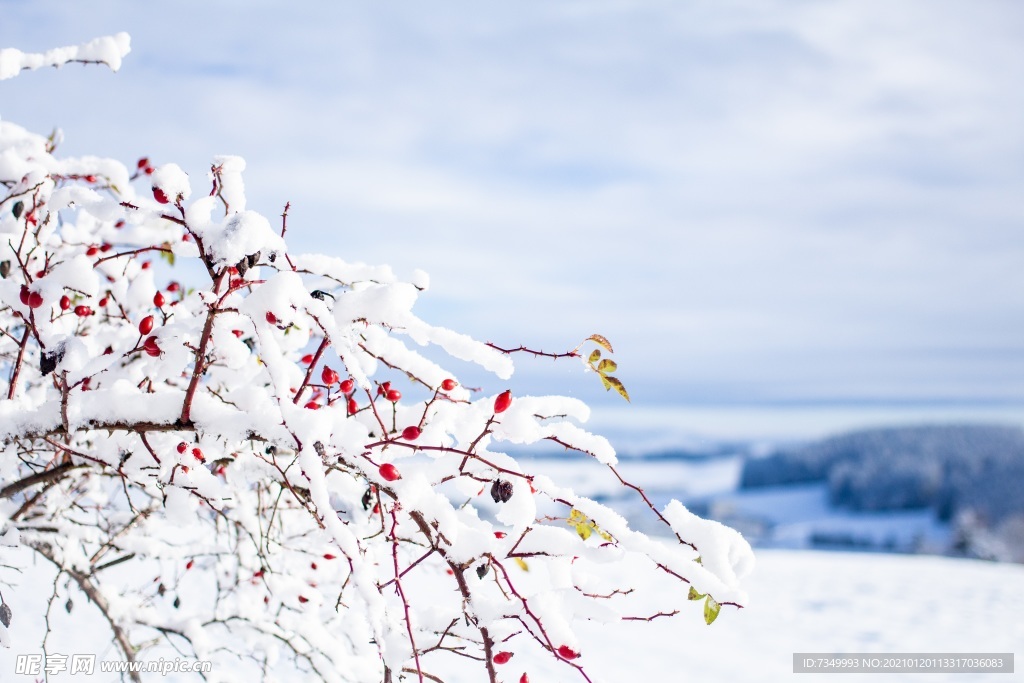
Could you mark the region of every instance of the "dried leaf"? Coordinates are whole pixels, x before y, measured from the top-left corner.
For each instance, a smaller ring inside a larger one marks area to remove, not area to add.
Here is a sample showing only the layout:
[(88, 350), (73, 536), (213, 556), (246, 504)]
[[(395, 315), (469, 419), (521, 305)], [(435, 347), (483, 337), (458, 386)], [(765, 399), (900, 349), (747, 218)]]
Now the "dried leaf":
[(11, 622), (12, 614), (10, 607), (5, 603), (0, 604), (0, 623), (2, 623), (4, 627), (9, 627)]
[(625, 388), (617, 378), (613, 377), (607, 377), (602, 374), (602, 379), (606, 380), (608, 384), (615, 388), (618, 393), (626, 400), (629, 402), (630, 398)]
[(612, 346), (608, 340), (604, 336), (597, 334), (593, 334), (586, 339), (593, 341), (606, 349), (610, 353), (614, 353)]

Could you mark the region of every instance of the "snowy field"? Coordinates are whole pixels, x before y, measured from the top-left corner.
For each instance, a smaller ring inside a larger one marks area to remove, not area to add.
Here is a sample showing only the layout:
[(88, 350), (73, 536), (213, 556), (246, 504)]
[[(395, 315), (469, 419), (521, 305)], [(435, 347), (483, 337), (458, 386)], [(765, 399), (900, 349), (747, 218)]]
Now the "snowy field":
[[(745, 610), (726, 609), (711, 627), (704, 625), (698, 605), (677, 618), (603, 626), (581, 625), (581, 643), (587, 644), (580, 659), (595, 683), (692, 681), (737, 682), (832, 680), (830, 676), (792, 673), (793, 652), (870, 652), (875, 653), (1016, 652), (1016, 674), (851, 674), (838, 680), (957, 682), (1024, 680), (1020, 661), (1024, 653), (1024, 566), (932, 557), (762, 550), (749, 584), (751, 602)], [(30, 573), (24, 577), (23, 588), (8, 597), (15, 609), (12, 649), (0, 651), (0, 681), (33, 681), (32, 676), (14, 676), (16, 653), (37, 652), (44, 631), (45, 585), (34, 585), (41, 576)], [(54, 624), (59, 631), (51, 637), (50, 652), (83, 652), (114, 656), (102, 643), (105, 632), (84, 599), (77, 599), (73, 621), (59, 604), (54, 609)], [(500, 669), (505, 682), (515, 682), (526, 671), (532, 683), (566, 683), (584, 679), (541, 653), (524, 649)], [(424, 661), (425, 667), (447, 683), (466, 683), (486, 680), (483, 669), (437, 655)], [(51, 676), (48, 681), (92, 680), (101, 683), (118, 679), (98, 673), (92, 677)], [(149, 680), (190, 681), (199, 679), (156, 675)], [(230, 672), (214, 670), (211, 681)], [(287, 682), (304, 680), (299, 674)]]

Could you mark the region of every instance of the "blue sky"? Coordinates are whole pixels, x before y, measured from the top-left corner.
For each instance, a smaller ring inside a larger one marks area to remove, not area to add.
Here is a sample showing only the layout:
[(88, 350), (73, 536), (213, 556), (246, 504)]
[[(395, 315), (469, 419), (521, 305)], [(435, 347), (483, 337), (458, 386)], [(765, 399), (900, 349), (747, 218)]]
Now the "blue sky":
[[(1024, 41), (1024, 6), (1008, 0), (686, 2), (654, 0), (490, 3), (52, 2), (0, 1), (0, 45), (38, 51), (124, 30), (132, 34), (133, 49), (119, 74), (79, 66), (27, 75), (0, 84), (0, 116), (38, 131), (65, 130), (64, 153), (175, 161), (201, 179), (215, 153), (245, 156), (250, 207), (274, 217), (291, 200), (290, 244), (297, 249), (430, 272), (433, 284), (417, 310), (427, 319), (492, 341), (563, 350), (596, 331), (615, 342), (622, 377), (638, 405), (1024, 403)], [(592, 377), (527, 362), (514, 384), (519, 392), (569, 392), (596, 404), (613, 403)]]

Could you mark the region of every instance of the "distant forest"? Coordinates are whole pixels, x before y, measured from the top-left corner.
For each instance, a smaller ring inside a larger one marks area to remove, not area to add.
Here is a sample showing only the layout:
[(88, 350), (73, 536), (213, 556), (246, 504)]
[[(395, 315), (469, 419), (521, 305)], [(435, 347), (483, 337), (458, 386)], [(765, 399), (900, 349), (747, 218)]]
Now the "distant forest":
[(965, 554), (1024, 561), (1024, 431), (1014, 427), (963, 425), (872, 429), (845, 434), (746, 461), (741, 479), (741, 489), (813, 482), (827, 482), (831, 504), (858, 511), (881, 511), (932, 508), (939, 519), (955, 524), (958, 550)]

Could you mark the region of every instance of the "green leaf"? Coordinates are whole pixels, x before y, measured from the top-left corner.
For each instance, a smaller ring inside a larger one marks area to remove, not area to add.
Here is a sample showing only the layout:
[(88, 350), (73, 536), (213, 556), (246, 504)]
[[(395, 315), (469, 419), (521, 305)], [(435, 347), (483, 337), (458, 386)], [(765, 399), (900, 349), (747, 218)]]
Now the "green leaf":
[(625, 388), (617, 378), (601, 375), (602, 379), (606, 381), (610, 385), (615, 388), (622, 397), (629, 402), (630, 398)]
[(617, 364), (613, 361), (609, 359), (603, 359), (598, 366), (598, 372), (605, 374), (613, 372), (617, 369)]
[(610, 353), (614, 353), (612, 346), (608, 340), (604, 336), (597, 334), (592, 334), (587, 340), (593, 341), (604, 348)]
[(163, 250), (159, 251), (160, 257), (166, 261), (172, 268), (175, 264), (175, 257), (174, 252), (170, 251), (171, 245), (165, 242), (162, 246), (168, 250)]
[(695, 588), (691, 586), (689, 590), (688, 596), (688, 600), (694, 601), (699, 600), (705, 597), (705, 594), (700, 594), (702, 593), (697, 592)]
[(704, 609), (704, 616), (706, 624), (709, 625), (713, 623), (719, 614), (721, 607), (709, 594), (706, 598)]
[(611, 382), (609, 380), (604, 374), (599, 375), (603, 385), (606, 390), (610, 390), (612, 386)]
[(588, 362), (592, 364), (598, 361), (601, 357), (601, 353), (599, 349), (594, 349), (591, 353), (589, 357)]

